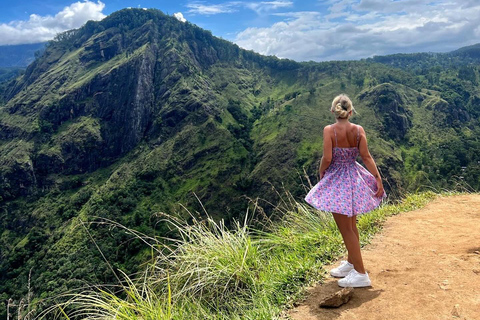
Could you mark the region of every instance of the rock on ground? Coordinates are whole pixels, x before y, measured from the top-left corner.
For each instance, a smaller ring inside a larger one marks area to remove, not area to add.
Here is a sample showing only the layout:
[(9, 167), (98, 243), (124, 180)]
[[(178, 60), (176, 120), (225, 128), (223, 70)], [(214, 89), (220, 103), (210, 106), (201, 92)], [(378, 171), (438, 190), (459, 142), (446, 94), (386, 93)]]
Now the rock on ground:
[(320, 307), (330, 307), (335, 308), (347, 303), (351, 298), (353, 294), (353, 288), (344, 288), (328, 296), (320, 301), (319, 306)]

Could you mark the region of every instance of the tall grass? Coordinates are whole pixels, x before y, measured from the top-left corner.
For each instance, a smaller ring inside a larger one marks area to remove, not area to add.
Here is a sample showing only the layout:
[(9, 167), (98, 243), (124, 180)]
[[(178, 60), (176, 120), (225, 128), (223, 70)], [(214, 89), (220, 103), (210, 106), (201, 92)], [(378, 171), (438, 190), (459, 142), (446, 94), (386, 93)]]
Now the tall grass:
[[(235, 222), (234, 227), (227, 229), (223, 221), (215, 221), (209, 217), (204, 220), (197, 220), (191, 215), (193, 222), (188, 223), (164, 214), (164, 219), (170, 222), (173, 228), (180, 236), (174, 239), (161, 239), (151, 245), (155, 255), (142, 274), (130, 277), (122, 273), (121, 282), (118, 286), (97, 288), (65, 296), (68, 301), (51, 308), (56, 310), (56, 317), (71, 319), (203, 319), (277, 319), (283, 309), (287, 308), (302, 295), (302, 289), (313, 282), (321, 281), (325, 275), (324, 266), (345, 253), (340, 235), (330, 214), (317, 211), (296, 201), (287, 192), (283, 206), (278, 208), (281, 218), (275, 221), (266, 220), (262, 230), (250, 228), (246, 219), (242, 222)], [(362, 244), (367, 243), (373, 234), (378, 231), (386, 217), (402, 212), (420, 208), (437, 195), (431, 192), (407, 196), (402, 202), (384, 205), (370, 213), (360, 217), (358, 222)], [(50, 316), (54, 313), (50, 310), (43, 317)], [(136, 231), (129, 231), (142, 238)], [(170, 245), (161, 245), (168, 240)]]

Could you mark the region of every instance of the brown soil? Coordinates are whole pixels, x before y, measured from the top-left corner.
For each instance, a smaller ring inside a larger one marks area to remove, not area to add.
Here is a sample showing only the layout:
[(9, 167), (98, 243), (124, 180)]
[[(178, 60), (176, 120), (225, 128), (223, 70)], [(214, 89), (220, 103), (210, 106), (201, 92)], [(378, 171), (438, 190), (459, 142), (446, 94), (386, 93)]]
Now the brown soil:
[[(436, 320), (443, 319), (480, 319), (480, 195), (464, 195), (449, 197), (441, 197), (435, 200), (422, 209), (401, 214), (388, 219), (381, 233), (375, 236), (371, 243), (362, 250), (365, 265), (372, 281), (372, 288), (355, 288), (352, 299), (346, 304), (336, 309), (326, 309), (318, 307), (318, 302), (324, 297), (340, 289), (335, 278), (330, 278), (323, 283), (308, 289), (308, 297), (295, 308), (288, 311), (288, 316), (296, 320), (352, 319), (377, 319), (381, 320), (408, 319)], [(327, 267), (328, 271), (339, 264), (335, 264)]]

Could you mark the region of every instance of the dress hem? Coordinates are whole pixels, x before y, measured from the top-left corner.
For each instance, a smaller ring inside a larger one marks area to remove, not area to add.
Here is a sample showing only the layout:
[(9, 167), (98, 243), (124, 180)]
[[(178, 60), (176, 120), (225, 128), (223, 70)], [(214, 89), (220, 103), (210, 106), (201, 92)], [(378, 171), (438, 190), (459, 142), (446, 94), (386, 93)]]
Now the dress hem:
[(343, 215), (351, 217), (354, 216), (362, 215), (370, 212), (378, 208), (380, 205), (383, 199), (382, 197), (382, 199), (378, 205), (369, 210), (355, 213), (336, 212), (335, 210), (331, 210), (326, 208), (320, 208), (315, 206), (305, 199), (306, 202), (315, 209), (323, 212), (334, 213)]

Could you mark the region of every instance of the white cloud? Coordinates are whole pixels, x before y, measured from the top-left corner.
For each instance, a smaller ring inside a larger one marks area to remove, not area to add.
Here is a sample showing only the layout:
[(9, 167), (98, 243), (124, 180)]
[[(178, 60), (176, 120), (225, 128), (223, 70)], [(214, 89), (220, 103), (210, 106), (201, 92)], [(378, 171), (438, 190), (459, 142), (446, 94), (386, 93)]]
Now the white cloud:
[(181, 12), (176, 12), (178, 13), (174, 13), (173, 16), (178, 19), (178, 20), (182, 22), (186, 22), (186, 20)]
[(347, 11), (346, 10), (350, 5), (350, 1), (346, 0), (337, 1), (339, 0), (331, 2), (330, 1), (331, 6), (329, 8), (330, 14), (327, 16), (332, 19), (348, 15)]
[(263, 1), (261, 2), (248, 2), (241, 4), (244, 6), (258, 13), (259, 14), (270, 11), (279, 9), (280, 8), (291, 7), (294, 3), (290, 1)]
[(231, 3), (222, 4), (214, 5), (205, 5), (201, 3), (195, 2), (194, 3), (190, 3), (186, 5), (190, 10), (187, 12), (189, 13), (205, 15), (211, 15), (223, 13), (229, 13), (234, 12), (236, 11)]
[(358, 4), (352, 6), (357, 10), (362, 11), (391, 13), (395, 13), (416, 11), (422, 8), (422, 9), (431, 5), (434, 6), (440, 6), (444, 5), (444, 1), (420, 0), (403, 0), (399, 1), (383, 0), (363, 0)]
[(248, 49), (252, 49), (266, 55), (276, 55), (283, 58), (287, 58), (307, 60), (313, 59), (317, 57), (319, 52), (323, 52), (326, 48), (327, 44), (316, 40), (322, 33), (327, 34), (329, 24), (322, 24), (320, 21), (320, 13), (316, 12), (303, 12), (301, 13), (290, 13), (290, 17), (284, 21), (278, 22), (267, 28), (248, 28), (237, 35), (235, 42), (242, 47)]
[(269, 12), (280, 8), (291, 7), (294, 3), (291, 1), (287, 1), (282, 0), (278, 1), (269, 1), (253, 2), (235, 1), (231, 1), (220, 4), (205, 4), (202, 2), (193, 2), (186, 5), (189, 9), (188, 13), (198, 14), (205, 15), (211, 15), (223, 13), (232, 13), (237, 11), (242, 8), (250, 9), (254, 11), (258, 14), (261, 14), (265, 12)]
[(102, 12), (105, 6), (101, 1), (95, 2), (86, 0), (82, 2), (78, 1), (66, 7), (54, 16), (42, 16), (35, 14), (31, 14), (29, 20), (22, 21), (20, 20), (12, 21), (7, 24), (6, 23), (0, 24), (0, 45), (11, 44), (16, 44), (35, 43), (50, 40), (58, 33), (71, 29), (77, 28), (83, 25), (87, 20), (99, 20), (104, 18), (105, 16)]
[(355, 4), (351, 1), (339, 0), (330, 0), (328, 12), (295, 12), (274, 14), (278, 16), (285, 16), (283, 20), (265, 28), (248, 28), (236, 35), (235, 42), (243, 48), (251, 49), (263, 54), (303, 61), (313, 60), (317, 61), (358, 59), (372, 56), (397, 53), (450, 51), (463, 46), (479, 42), (480, 1), (428, 0), (408, 0), (387, 2), (383, 0), (362, 0)]

